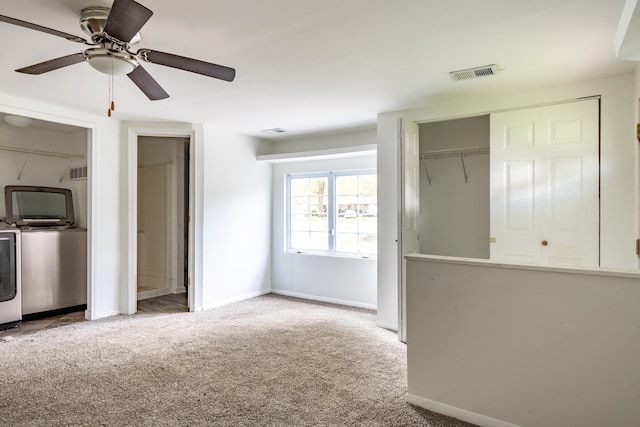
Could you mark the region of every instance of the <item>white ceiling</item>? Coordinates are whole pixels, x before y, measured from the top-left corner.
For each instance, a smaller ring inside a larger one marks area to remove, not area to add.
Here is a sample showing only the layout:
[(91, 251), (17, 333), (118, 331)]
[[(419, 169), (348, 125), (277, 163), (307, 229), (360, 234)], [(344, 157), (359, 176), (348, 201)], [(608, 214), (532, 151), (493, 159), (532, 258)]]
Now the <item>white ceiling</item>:
[[(582, 81), (632, 70), (636, 62), (615, 60), (614, 38), (625, 0), (180, 0), (141, 0), (154, 14), (141, 31), (142, 39), (133, 49), (146, 47), (233, 67), (238, 71), (235, 81), (230, 83), (153, 64), (142, 64), (172, 97), (151, 103), (127, 77), (116, 77), (114, 118), (122, 120), (162, 120), (217, 124), (243, 134), (267, 137), (259, 131), (280, 126), (292, 135), (374, 125), (378, 113), (493, 94), (509, 93)], [(80, 51), (85, 47), (58, 37), (0, 22), (0, 37), (5, 41), (0, 60), (0, 92), (106, 116), (109, 99), (109, 78), (82, 63), (38, 76), (15, 73), (15, 69)], [(80, 10), (90, 5), (110, 6), (111, 0), (24, 0), (0, 3), (0, 14), (85, 37), (78, 24)], [(448, 71), (496, 63), (505, 70), (495, 76), (456, 82), (449, 79)]]

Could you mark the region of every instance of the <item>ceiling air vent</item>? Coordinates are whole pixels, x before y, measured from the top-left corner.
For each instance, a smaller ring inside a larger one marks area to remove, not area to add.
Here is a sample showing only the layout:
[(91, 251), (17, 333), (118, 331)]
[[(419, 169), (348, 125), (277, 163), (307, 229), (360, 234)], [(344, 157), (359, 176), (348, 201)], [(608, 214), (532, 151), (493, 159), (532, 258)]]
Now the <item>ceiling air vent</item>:
[(455, 71), (450, 72), (449, 74), (454, 81), (476, 78), (479, 77), (490, 76), (498, 73), (499, 70), (496, 64), (478, 67)]
[(266, 129), (261, 131), (261, 132), (266, 134), (275, 135), (287, 132), (285, 129), (279, 128), (273, 128), (271, 129)]

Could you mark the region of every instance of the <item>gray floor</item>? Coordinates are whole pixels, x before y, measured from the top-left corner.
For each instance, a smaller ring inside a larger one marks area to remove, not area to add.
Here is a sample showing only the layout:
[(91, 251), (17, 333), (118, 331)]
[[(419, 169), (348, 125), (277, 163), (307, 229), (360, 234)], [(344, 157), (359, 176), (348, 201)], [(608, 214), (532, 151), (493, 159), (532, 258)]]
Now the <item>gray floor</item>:
[[(40, 330), (55, 328), (74, 323), (87, 321), (84, 318), (84, 310), (75, 312), (48, 317), (40, 319), (25, 321), (18, 327), (0, 331), (0, 339), (6, 339), (6, 337), (17, 337), (31, 334)], [(187, 304), (187, 293), (181, 293), (179, 294), (172, 294), (138, 301), (138, 313), (167, 313), (184, 312), (188, 311)]]

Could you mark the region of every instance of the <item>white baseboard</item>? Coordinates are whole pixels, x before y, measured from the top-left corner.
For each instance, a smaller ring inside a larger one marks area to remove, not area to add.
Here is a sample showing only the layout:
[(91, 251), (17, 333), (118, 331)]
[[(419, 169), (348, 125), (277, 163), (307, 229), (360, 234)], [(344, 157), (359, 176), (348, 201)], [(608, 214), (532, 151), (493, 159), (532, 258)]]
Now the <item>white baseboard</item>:
[(94, 312), (88, 309), (86, 310), (85, 311), (85, 319), (88, 320), (95, 320), (108, 317), (115, 316), (122, 314), (120, 311), (116, 310), (100, 312)]
[(394, 324), (382, 322), (376, 322), (376, 326), (380, 327), (381, 328), (397, 332), (398, 330), (397, 324), (394, 323)]
[(150, 289), (142, 291), (138, 291), (137, 294), (137, 299), (138, 301), (142, 300), (156, 297), (171, 294), (172, 292), (167, 288), (162, 288), (158, 289)]
[[(216, 304), (203, 306), (202, 309), (205, 310), (214, 308), (237, 302), (256, 297), (271, 293), (271, 289), (262, 290), (250, 293), (220, 301), (217, 301)], [(195, 310), (198, 311), (200, 310)]]
[(162, 277), (147, 276), (143, 275), (139, 275), (136, 277), (137, 289), (157, 289), (168, 288), (166, 279)]
[(519, 427), (517, 425), (476, 413), (455, 407), (446, 404), (410, 394), (408, 394), (406, 398), (407, 403), (444, 415), (484, 427)]
[(377, 306), (373, 304), (369, 304), (355, 301), (345, 300), (338, 299), (325, 297), (307, 294), (274, 289), (273, 288), (272, 293), (297, 298), (329, 303), (373, 310), (377, 310)]

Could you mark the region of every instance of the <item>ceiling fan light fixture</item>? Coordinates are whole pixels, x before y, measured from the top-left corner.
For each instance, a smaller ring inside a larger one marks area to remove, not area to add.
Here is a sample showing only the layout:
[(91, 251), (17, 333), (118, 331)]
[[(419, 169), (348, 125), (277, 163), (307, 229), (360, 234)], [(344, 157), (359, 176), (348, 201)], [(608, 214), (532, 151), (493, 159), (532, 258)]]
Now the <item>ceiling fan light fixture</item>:
[(28, 127), (33, 121), (32, 119), (27, 117), (15, 115), (11, 115), (9, 114), (4, 117), (5, 122), (15, 127)]
[(93, 68), (102, 73), (109, 75), (123, 75), (128, 74), (138, 67), (138, 62), (133, 56), (125, 52), (104, 48), (95, 48), (87, 50), (86, 57), (88, 62)]

